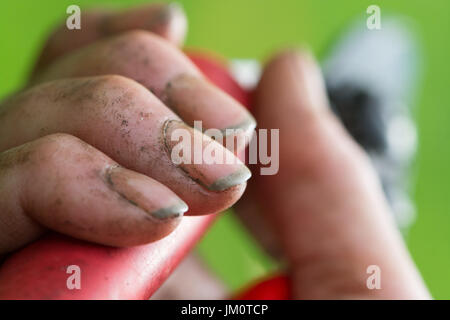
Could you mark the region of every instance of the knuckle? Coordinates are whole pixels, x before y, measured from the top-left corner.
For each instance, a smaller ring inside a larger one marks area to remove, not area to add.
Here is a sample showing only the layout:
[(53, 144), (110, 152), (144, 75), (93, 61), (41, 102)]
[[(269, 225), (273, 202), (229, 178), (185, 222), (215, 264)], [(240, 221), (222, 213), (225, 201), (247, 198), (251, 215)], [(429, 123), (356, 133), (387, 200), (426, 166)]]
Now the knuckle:
[(133, 48), (137, 47), (140, 48), (144, 48), (151, 44), (155, 43), (157, 41), (155, 36), (151, 33), (147, 31), (141, 30), (134, 30), (126, 32), (125, 33), (118, 37), (117, 41), (121, 44), (123, 48), (128, 48), (132, 47)]
[(127, 75), (139, 81), (144, 75), (144, 73), (158, 71), (173, 54), (170, 49), (166, 46), (164, 41), (151, 33), (147, 31), (137, 30), (133, 30), (120, 35), (116, 38), (106, 44), (106, 51), (105, 55), (107, 56), (105, 68), (112, 70), (116, 73)]
[(77, 105), (89, 106), (86, 110), (91, 116), (100, 117), (104, 117), (104, 112), (112, 112), (115, 110), (120, 110), (127, 106), (132, 107), (135, 103), (136, 98), (143, 89), (143, 87), (133, 80), (123, 76), (114, 74), (112, 75), (99, 76), (91, 79), (90, 83), (83, 92), (80, 92), (80, 96), (76, 100), (82, 103)]
[(36, 140), (21, 145), (0, 153), (0, 169), (6, 167), (11, 168), (17, 166), (34, 167), (43, 172), (49, 166), (54, 166), (58, 163), (55, 162), (56, 157), (55, 156), (60, 150), (73, 148), (74, 145), (81, 145), (82, 141), (77, 138), (67, 134), (59, 133), (55, 134), (52, 134)]
[(80, 144), (81, 140), (78, 138), (72, 135), (65, 133), (55, 133), (41, 138), (41, 142), (37, 144), (37, 148), (40, 149), (46, 149), (44, 148), (53, 149), (57, 149), (63, 147), (73, 147)]
[(61, 133), (55, 133), (57, 134), (52, 134), (35, 141), (30, 149), (30, 154), (32, 158), (40, 163), (50, 165), (58, 165), (62, 157), (69, 159), (71, 154), (82, 151), (83, 153), (90, 146), (78, 138), (69, 134)]

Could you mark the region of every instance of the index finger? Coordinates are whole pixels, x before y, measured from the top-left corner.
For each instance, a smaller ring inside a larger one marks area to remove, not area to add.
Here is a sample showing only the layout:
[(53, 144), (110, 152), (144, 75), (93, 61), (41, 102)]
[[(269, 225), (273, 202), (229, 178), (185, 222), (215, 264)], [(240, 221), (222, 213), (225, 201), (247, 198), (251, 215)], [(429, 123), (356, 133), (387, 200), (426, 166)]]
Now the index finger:
[(179, 46), (183, 43), (187, 28), (187, 24), (186, 17), (182, 8), (178, 5), (174, 3), (152, 3), (152, 4), (136, 7), (123, 11), (116, 12), (108, 9), (81, 11), (80, 24), (81, 29), (69, 30), (65, 22), (55, 30), (46, 43), (39, 58), (35, 69), (39, 70), (61, 56), (79, 48), (85, 46), (103, 38), (126, 31), (138, 29), (150, 31), (164, 38), (175, 45)]

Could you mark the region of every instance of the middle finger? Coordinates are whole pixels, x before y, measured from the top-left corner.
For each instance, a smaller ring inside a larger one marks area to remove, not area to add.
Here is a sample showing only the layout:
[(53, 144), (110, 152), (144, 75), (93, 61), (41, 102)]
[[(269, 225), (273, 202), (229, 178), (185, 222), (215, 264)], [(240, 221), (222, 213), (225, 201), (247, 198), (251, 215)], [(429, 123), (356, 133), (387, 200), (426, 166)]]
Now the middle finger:
[[(145, 31), (131, 31), (96, 43), (63, 57), (35, 76), (32, 82), (36, 83), (61, 78), (113, 74), (121, 75), (135, 80), (143, 85), (153, 93), (184, 120), (188, 125), (193, 125), (195, 120), (201, 120), (203, 129), (214, 128), (241, 138), (249, 138), (256, 125), (255, 121), (248, 111), (236, 101), (205, 79), (201, 73), (185, 55), (172, 45), (159, 37)], [(225, 129), (235, 129), (229, 132)]]
[[(232, 153), (210, 138), (202, 134), (194, 135), (193, 129), (185, 124), (145, 88), (134, 81), (123, 76), (104, 76), (56, 80), (36, 86), (6, 101), (0, 111), (0, 151), (10, 148), (52, 133), (67, 133), (75, 136), (100, 150), (125, 167), (144, 174), (166, 185), (188, 204), (190, 214), (204, 214), (218, 212), (232, 205), (240, 196), (245, 188), (245, 182), (250, 176), (248, 169)], [(173, 163), (173, 154), (181, 145), (183, 156), (199, 148), (202, 156), (205, 149), (216, 150), (232, 161), (229, 162), (212, 163), (187, 161), (177, 164)], [(180, 142), (176, 134), (180, 133), (185, 134)]]

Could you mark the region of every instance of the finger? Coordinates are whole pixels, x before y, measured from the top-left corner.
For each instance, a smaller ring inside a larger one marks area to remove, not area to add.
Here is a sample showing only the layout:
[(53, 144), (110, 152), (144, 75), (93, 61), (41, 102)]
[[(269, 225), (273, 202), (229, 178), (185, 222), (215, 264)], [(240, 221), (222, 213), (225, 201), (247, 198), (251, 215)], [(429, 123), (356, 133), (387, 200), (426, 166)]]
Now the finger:
[[(245, 188), (245, 182), (250, 176), (250, 172), (240, 160), (217, 142), (186, 125), (145, 88), (134, 81), (120, 76), (100, 76), (102, 77), (68, 79), (45, 83), (29, 90), (5, 102), (0, 118), (0, 150), (4, 150), (52, 133), (66, 133), (74, 135), (105, 153), (126, 168), (142, 173), (166, 185), (188, 204), (190, 214), (202, 214), (215, 213), (231, 206), (240, 196)], [(223, 156), (215, 162), (210, 162), (208, 157), (210, 153)], [(191, 159), (186, 159), (191, 154)]]
[[(350, 138), (329, 110), (320, 71), (312, 57), (308, 53), (285, 52), (271, 60), (264, 72), (256, 92), (256, 117), (262, 129), (280, 128), (279, 158), (279, 174), (271, 176), (256, 176), (258, 198), (265, 210), (265, 216), (272, 226), (290, 263), (295, 298), (427, 298), (428, 294), (410, 258), (391, 217), (378, 181), (365, 155)], [(372, 265), (379, 266), (382, 276), (382, 290), (369, 290), (367, 268)]]
[(228, 134), (240, 142), (238, 147), (242, 149), (245, 145), (244, 141), (250, 137), (255, 125), (254, 119), (244, 107), (204, 78), (200, 72), (186, 56), (165, 41), (147, 32), (139, 31), (133, 31), (92, 45), (62, 59), (53, 64), (34, 78), (33, 83), (41, 82), (60, 78), (112, 74), (117, 74), (136, 80), (152, 92), (174, 111), (188, 124), (193, 126), (195, 120), (202, 120), (202, 129), (218, 129), (226, 135)]
[(165, 38), (170, 42), (176, 45), (181, 45), (184, 40), (187, 28), (186, 17), (182, 8), (174, 3), (153, 3), (122, 11), (116, 12), (107, 10), (85, 11), (81, 11), (80, 24), (81, 29), (77, 30), (69, 30), (65, 23), (58, 28), (51, 36), (48, 40), (38, 60), (36, 69), (40, 69), (63, 55), (101, 39), (126, 31), (137, 29), (147, 30)]
[(47, 228), (81, 239), (107, 245), (120, 246), (139, 245), (158, 240), (168, 234), (178, 225), (183, 214), (187, 209), (187, 205), (165, 186), (146, 176), (122, 167), (101, 152), (75, 137), (65, 134), (53, 134), (0, 153), (0, 189), (5, 191), (0, 195), (0, 253), (12, 251), (35, 239)]

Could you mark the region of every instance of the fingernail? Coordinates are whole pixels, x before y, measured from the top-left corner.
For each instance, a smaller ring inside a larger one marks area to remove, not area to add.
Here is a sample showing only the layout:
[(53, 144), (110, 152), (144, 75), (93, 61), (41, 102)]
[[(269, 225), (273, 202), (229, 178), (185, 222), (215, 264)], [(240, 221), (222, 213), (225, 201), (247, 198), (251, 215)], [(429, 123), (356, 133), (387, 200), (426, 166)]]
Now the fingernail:
[[(232, 152), (207, 136), (178, 120), (168, 120), (164, 123), (163, 130), (163, 135), (167, 153), (173, 163), (192, 179), (210, 191), (223, 191), (246, 182), (251, 176), (251, 172)], [(212, 154), (218, 155), (215, 162), (211, 162), (208, 156)]]
[(174, 78), (167, 85), (163, 97), (164, 102), (188, 124), (193, 126), (195, 121), (202, 120), (202, 125), (204, 130), (213, 128), (221, 131), (224, 136), (243, 136), (249, 140), (256, 126), (256, 122), (252, 115), (240, 104), (234, 99), (208, 81), (200, 77), (186, 74), (181, 74)]
[(181, 43), (184, 39), (187, 27), (187, 20), (183, 9), (181, 5), (177, 3), (166, 3), (161, 5), (161, 7), (153, 13), (150, 17), (149, 24), (148, 28), (153, 31), (165, 37), (173, 42), (177, 43)]
[(172, 205), (171, 206), (159, 209), (153, 212), (152, 213), (153, 216), (159, 219), (165, 219), (179, 216), (186, 212), (188, 208), (187, 204), (182, 201), (181, 201), (176, 204)]
[(249, 144), (256, 126), (256, 122), (252, 116), (249, 117), (237, 125), (233, 126), (220, 130), (223, 136), (223, 145), (232, 152), (237, 155)]
[(131, 205), (138, 207), (154, 218), (160, 220), (172, 219), (182, 216), (188, 210), (188, 206), (171, 191), (166, 187), (158, 182), (143, 175), (119, 166), (111, 166), (106, 169), (105, 175), (107, 183), (120, 197)]
[(237, 185), (241, 184), (246, 181), (251, 177), (251, 174), (248, 168), (244, 166), (242, 166), (242, 167), (233, 173), (230, 174), (224, 177), (217, 180), (209, 186), (209, 189), (215, 191), (222, 191), (227, 189), (231, 186)]
[(300, 50), (286, 52), (284, 58), (288, 63), (290, 72), (297, 81), (302, 92), (304, 100), (309, 102), (305, 105), (318, 109), (329, 108), (328, 104), (328, 100), (325, 93), (326, 91), (324, 82), (321, 70), (311, 50), (307, 48), (303, 48)]
[(165, 38), (174, 44), (179, 44), (183, 42), (187, 28), (187, 19), (181, 6), (175, 3), (163, 3), (159, 4), (149, 4), (116, 13), (117, 14), (106, 15), (101, 23), (101, 28), (105, 34), (115, 34), (119, 32), (127, 31), (135, 29), (142, 29), (151, 31)]

